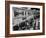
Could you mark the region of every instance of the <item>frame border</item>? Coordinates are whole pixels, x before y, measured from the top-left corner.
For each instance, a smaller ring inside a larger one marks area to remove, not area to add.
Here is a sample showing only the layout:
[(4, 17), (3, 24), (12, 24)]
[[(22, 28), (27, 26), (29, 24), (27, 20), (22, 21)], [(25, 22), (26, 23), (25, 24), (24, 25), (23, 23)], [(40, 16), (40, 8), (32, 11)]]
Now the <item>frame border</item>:
[[(27, 2), (17, 1), (5, 1), (5, 37), (13, 37), (24, 36), (28, 36), (41, 35), (45, 35), (45, 5), (46, 4), (42, 3), (31, 2)], [(36, 5), (43, 6), (43, 19), (42, 17), (43, 21), (42, 23), (43, 27), (41, 28), (43, 28), (43, 32), (39, 33), (31, 33), (19, 34), (10, 34), (10, 28), (9, 30), (10, 26), (9, 28), (10, 24), (10, 4), (16, 4), (29, 5)]]

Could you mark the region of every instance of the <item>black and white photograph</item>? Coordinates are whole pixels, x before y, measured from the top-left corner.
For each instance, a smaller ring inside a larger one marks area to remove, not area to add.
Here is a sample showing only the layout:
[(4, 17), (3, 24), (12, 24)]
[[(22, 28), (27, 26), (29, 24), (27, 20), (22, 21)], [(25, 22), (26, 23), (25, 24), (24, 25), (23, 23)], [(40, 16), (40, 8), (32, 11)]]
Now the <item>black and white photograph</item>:
[(13, 20), (12, 18), (13, 26), (13, 31), (17, 31), (26, 30), (39, 30), (40, 28), (40, 8), (36, 8), (24, 7), (19, 7), (21, 8), (17, 7), (14, 7), (12, 8), (13, 12)]

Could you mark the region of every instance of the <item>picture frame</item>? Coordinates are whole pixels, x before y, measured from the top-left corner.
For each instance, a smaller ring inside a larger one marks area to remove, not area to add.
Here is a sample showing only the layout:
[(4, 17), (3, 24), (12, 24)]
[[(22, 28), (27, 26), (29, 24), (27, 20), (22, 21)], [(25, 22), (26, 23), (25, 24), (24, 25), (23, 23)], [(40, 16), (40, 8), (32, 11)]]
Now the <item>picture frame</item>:
[[(44, 3), (36, 3), (36, 2), (22, 2), (22, 1), (5, 1), (5, 37), (18, 37), (18, 36), (34, 36), (34, 35), (44, 35), (45, 34), (45, 6)], [(32, 19), (32, 20), (29, 20), (29, 19)], [(33, 16), (31, 16), (33, 14)], [(18, 25), (16, 25), (17, 23)], [(31, 26), (31, 24), (33, 25)], [(34, 19), (31, 18), (34, 18)], [(35, 21), (38, 20), (38, 21)], [(17, 14), (17, 13), (19, 13)], [(33, 20), (33, 22), (32, 21)], [(30, 23), (32, 23), (30, 24)], [(20, 19), (20, 20), (19, 20)], [(17, 20), (17, 21), (16, 20)], [(22, 20), (22, 21), (21, 21)], [(38, 25), (39, 24), (39, 25)], [(36, 26), (37, 25), (37, 26)]]

